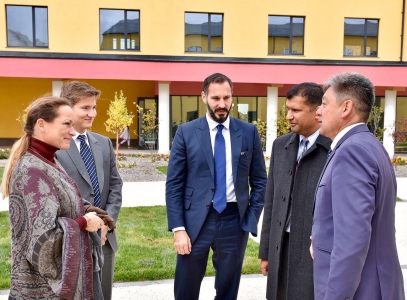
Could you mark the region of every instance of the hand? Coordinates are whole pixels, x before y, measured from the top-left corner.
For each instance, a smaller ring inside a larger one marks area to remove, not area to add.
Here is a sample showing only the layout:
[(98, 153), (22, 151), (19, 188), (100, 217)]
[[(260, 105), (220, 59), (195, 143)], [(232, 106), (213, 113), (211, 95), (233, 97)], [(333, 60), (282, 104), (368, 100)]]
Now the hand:
[(116, 226), (114, 220), (111, 216), (109, 216), (107, 212), (95, 206), (88, 205), (84, 205), (84, 208), (86, 213), (91, 212), (96, 212), (97, 216), (103, 220), (105, 225), (107, 225), (111, 231), (112, 230), (116, 228)]
[(314, 255), (312, 241), (312, 236), (310, 236), (311, 244), (309, 249), (311, 257), (313, 258), (311, 259), (314, 259)]
[(192, 247), (189, 236), (188, 235), (185, 230), (182, 230), (174, 232), (174, 247), (178, 254), (182, 255), (186, 255), (191, 253)]
[(109, 226), (103, 225), (101, 229), (101, 236), (102, 242), (102, 246), (106, 244), (105, 243), (107, 240), (107, 233), (109, 228), (107, 227)]
[(87, 221), (87, 226), (85, 229), (90, 232), (92, 232), (96, 231), (104, 225), (103, 220), (99, 218), (96, 214), (96, 212), (90, 212), (84, 215), (84, 216)]
[(262, 259), (260, 263), (260, 268), (263, 275), (266, 276), (268, 275), (268, 260)]

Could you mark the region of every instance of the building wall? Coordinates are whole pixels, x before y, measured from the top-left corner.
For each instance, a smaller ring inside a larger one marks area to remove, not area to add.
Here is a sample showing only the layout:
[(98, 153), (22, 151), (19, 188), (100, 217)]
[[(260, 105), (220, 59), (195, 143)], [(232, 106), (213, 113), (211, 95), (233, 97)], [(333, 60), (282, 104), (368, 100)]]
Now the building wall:
[[(369, 58), (358, 57), (359, 60), (399, 61), (400, 52), (401, 16), (402, 1), (387, 1), (375, 0), (367, 2), (362, 0), (346, 1), (301, 0), (285, 1), (241, 0), (238, 5), (232, 0), (219, 1), (213, 0), (182, 0), (174, 1), (152, 0), (146, 1), (138, 0), (132, 1), (122, 0), (110, 1), (106, 0), (92, 1), (70, 0), (72, 1), (32, 0), (10, 0), (5, 4), (38, 5), (48, 6), (49, 49), (27, 48), (23, 49), (6, 47), (7, 42), (5, 38), (0, 38), (0, 51), (60, 52), (67, 53), (119, 54), (117, 53), (148, 55), (193, 56), (197, 53), (185, 53), (184, 12), (198, 12), (223, 13), (223, 53), (198, 53), (201, 56), (242, 57), (268, 58), (268, 15), (305, 16), (304, 56), (292, 56), (296, 59), (325, 59), (346, 60), (350, 57), (343, 57), (344, 25), (344, 18), (379, 18), (379, 58)], [(99, 39), (99, 8), (116, 9), (131, 9), (140, 10), (140, 51), (100, 50)], [(6, 22), (0, 22), (0, 33), (6, 33)], [(5, 6), (0, 6), (0, 14), (5, 16)], [(407, 46), (404, 46), (404, 57), (407, 57)], [(281, 58), (287, 58), (287, 55), (282, 55)]]

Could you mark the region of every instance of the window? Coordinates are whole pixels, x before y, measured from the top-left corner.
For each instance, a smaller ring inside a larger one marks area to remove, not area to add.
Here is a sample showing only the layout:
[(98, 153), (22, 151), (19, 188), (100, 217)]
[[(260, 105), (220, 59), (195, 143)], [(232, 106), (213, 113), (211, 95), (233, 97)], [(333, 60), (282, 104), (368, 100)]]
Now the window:
[(10, 47), (48, 47), (48, 26), (47, 7), (25, 6), (6, 5), (7, 31), (7, 45)]
[(304, 17), (276, 16), (268, 16), (268, 54), (287, 55), (302, 55), (304, 52)]
[(100, 49), (105, 50), (140, 50), (140, 12), (137, 10), (126, 10), (104, 9), (100, 9)]
[(223, 53), (223, 14), (199, 13), (185, 13), (185, 52), (206, 52)]
[(378, 35), (378, 20), (368, 19), (363, 19), (345, 18), (344, 25), (344, 35), (343, 56), (370, 56), (377, 57)]

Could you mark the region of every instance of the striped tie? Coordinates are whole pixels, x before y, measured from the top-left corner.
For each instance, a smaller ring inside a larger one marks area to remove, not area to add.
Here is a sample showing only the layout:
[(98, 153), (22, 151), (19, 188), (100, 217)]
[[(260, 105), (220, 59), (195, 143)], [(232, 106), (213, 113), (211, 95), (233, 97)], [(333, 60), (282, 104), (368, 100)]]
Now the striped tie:
[(90, 178), (92, 184), (94, 195), (94, 205), (98, 207), (100, 207), (101, 203), (100, 198), (100, 192), (98, 180), (96, 170), (94, 159), (90, 148), (86, 142), (86, 138), (85, 135), (79, 135), (78, 138), (80, 141), (80, 154), (83, 160)]

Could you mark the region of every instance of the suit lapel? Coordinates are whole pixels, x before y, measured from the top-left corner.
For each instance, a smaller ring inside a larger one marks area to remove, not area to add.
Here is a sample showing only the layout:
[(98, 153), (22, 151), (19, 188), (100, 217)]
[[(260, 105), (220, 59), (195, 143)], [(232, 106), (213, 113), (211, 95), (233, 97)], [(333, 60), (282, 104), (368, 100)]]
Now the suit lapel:
[(73, 163), (78, 171), (87, 183), (91, 186), (92, 186), (90, 178), (86, 169), (86, 167), (84, 163), (74, 140), (72, 138), (71, 141), (70, 148), (66, 151), (67, 153), (70, 157)]
[(197, 127), (195, 127), (195, 131), (203, 153), (209, 166), (212, 177), (215, 178), (214, 171), (214, 164), (212, 146), (210, 136), (209, 127), (206, 118), (206, 116), (205, 116), (201, 118), (200, 117), (200, 121)]
[(91, 151), (92, 149), (93, 156), (95, 163), (100, 192), (103, 190), (104, 180), (103, 171), (104, 173), (103, 166), (103, 151), (101, 146), (93, 135), (93, 134), (89, 132), (87, 133)]
[(235, 185), (237, 176), (237, 171), (239, 163), (242, 147), (242, 133), (241, 129), (235, 121), (234, 118), (230, 117), (230, 134), (231, 150), (232, 166), (233, 182)]
[(292, 134), (292, 137), (290, 138), (285, 146), (285, 148), (287, 151), (287, 152), (288, 164), (293, 167), (295, 167), (297, 160), (298, 151), (299, 145), (299, 135), (297, 134)]

